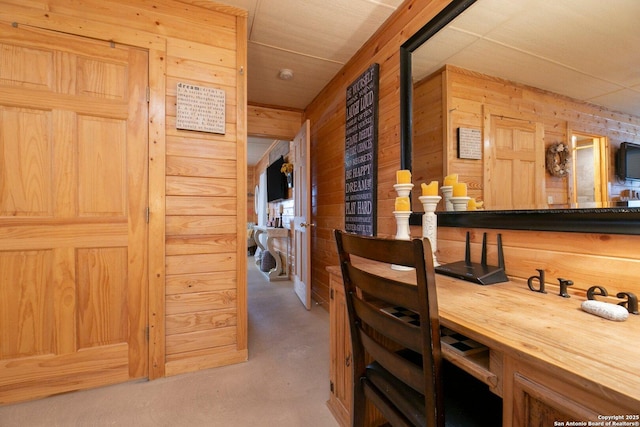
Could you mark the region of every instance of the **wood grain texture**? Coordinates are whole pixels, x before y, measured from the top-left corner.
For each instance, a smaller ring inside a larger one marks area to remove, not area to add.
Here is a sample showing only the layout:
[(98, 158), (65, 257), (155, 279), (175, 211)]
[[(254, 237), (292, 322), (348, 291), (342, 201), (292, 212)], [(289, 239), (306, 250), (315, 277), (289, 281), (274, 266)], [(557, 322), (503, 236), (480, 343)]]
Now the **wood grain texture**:
[[(312, 250), (312, 291), (315, 299), (327, 303), (329, 296), (329, 277), (324, 268), (337, 264), (337, 254), (331, 231), (344, 228), (344, 146), (346, 87), (373, 62), (380, 63), (380, 78), (377, 197), (378, 236), (395, 236), (396, 224), (393, 216), (395, 172), (400, 167), (399, 53), (400, 45), (447, 5), (448, 1), (414, 1), (405, 2), (396, 12), (331, 81), (305, 110), (305, 118), (311, 119), (313, 220), (317, 226), (313, 229)], [(639, 119), (593, 108), (589, 105), (572, 103), (567, 99), (513, 85), (494, 79), (482, 79), (473, 73), (468, 72), (453, 81), (447, 81), (449, 74), (445, 75), (442, 84), (450, 89), (444, 104), (458, 108), (455, 112), (456, 125), (481, 128), (483, 102), (502, 108), (516, 107), (530, 114), (539, 114), (545, 128), (545, 143), (565, 140), (568, 126), (594, 134), (610, 135), (613, 151), (617, 141), (637, 140)], [(636, 240), (633, 236), (587, 235), (568, 233), (523, 232), (514, 234), (509, 230), (504, 236), (515, 248), (509, 248), (506, 256), (509, 274), (526, 278), (536, 273), (535, 268), (545, 269), (549, 281), (566, 276), (584, 288), (590, 284), (605, 283), (613, 289), (638, 289), (625, 271), (637, 272), (638, 256), (632, 247)], [(451, 169), (451, 161), (456, 158), (455, 133), (448, 131), (439, 136), (437, 128), (431, 130), (428, 126), (419, 132), (432, 146), (433, 158), (423, 153), (421, 159), (430, 167), (425, 180), (439, 179)], [(439, 234), (438, 247), (443, 261), (457, 261), (463, 256), (465, 230), (444, 230)], [(471, 183), (469, 191), (471, 196), (480, 196), (483, 186), (481, 167), (473, 163), (457, 161), (455, 168)], [(548, 194), (559, 200), (567, 200), (566, 184), (557, 178), (546, 177)], [(424, 113), (431, 117), (446, 116), (435, 109)], [(412, 227), (411, 233), (415, 238), (421, 235), (420, 227)], [(612, 179), (612, 194), (618, 194), (618, 184)], [(443, 174), (431, 177), (431, 171), (441, 170)], [(611, 156), (609, 171), (614, 170)], [(491, 248), (490, 257), (495, 255), (495, 249)], [(470, 230), (477, 234), (484, 230)], [(492, 89), (487, 93), (483, 86)]]
[[(149, 76), (149, 117), (135, 116), (140, 131), (147, 133), (149, 141), (149, 158), (141, 160), (149, 164), (149, 200), (141, 199), (141, 212), (150, 206), (149, 295), (149, 325), (150, 349), (148, 358), (149, 376), (153, 378), (164, 376), (166, 359), (164, 315), (166, 274), (165, 235), (169, 231), (173, 253), (182, 256), (209, 247), (189, 240), (189, 236), (207, 236), (213, 241), (224, 241), (227, 245), (223, 265), (234, 273), (233, 286), (243, 288), (245, 275), (246, 263), (245, 233), (246, 213), (246, 167), (236, 159), (245, 158), (246, 132), (246, 78), (238, 72), (246, 66), (246, 11), (209, 2), (163, 0), (132, 3), (119, 0), (85, 2), (80, 9), (75, 2), (64, 0), (23, 2), (11, 0), (3, 0), (0, 10), (0, 21), (11, 22), (97, 39), (136, 46), (149, 52), (149, 65), (145, 70)], [(175, 89), (177, 82), (187, 80), (203, 85), (222, 88), (226, 94), (226, 135), (217, 135), (175, 130)], [(79, 63), (82, 68), (99, 72), (103, 80), (80, 79), (79, 89), (86, 93), (97, 93), (102, 83), (120, 80), (119, 60), (115, 55), (111, 64)], [(236, 331), (237, 346), (224, 344), (221, 352), (211, 351), (216, 364), (246, 359), (246, 331)], [(84, 189), (85, 210), (122, 211), (121, 199), (92, 199), (92, 194)], [(44, 62), (37, 61), (44, 66), (32, 67), (35, 72), (26, 77), (32, 86), (51, 86)], [(19, 94), (35, 102), (36, 97), (27, 87), (3, 92), (11, 103)], [(85, 154), (87, 169), (95, 164), (96, 155), (118, 156), (117, 151), (103, 151)], [(192, 366), (179, 363), (175, 356), (173, 374), (206, 365), (205, 359)], [(117, 118), (127, 117), (127, 110), (97, 106), (98, 110)], [(69, 50), (81, 52), (89, 52), (80, 38), (70, 37)], [(114, 134), (111, 130), (97, 129), (94, 123), (92, 130), (87, 128), (86, 134)], [(246, 316), (246, 303), (237, 302), (237, 316)], [(105, 241), (111, 247), (119, 246), (118, 239), (107, 234)], [(208, 263), (197, 260), (189, 264), (199, 272)], [(72, 197), (75, 191), (68, 181), (60, 181), (59, 188), (68, 188)], [(25, 238), (9, 230), (19, 247)], [(118, 98), (120, 93), (103, 93), (102, 98)], [(42, 103), (53, 106), (54, 100), (44, 95)], [(94, 116), (96, 109), (86, 108), (78, 110)], [(246, 328), (246, 321), (236, 320), (236, 328)], [(43, 210), (50, 210), (50, 201), (42, 199)], [(207, 358), (199, 349), (193, 357)], [(78, 160), (72, 156), (67, 156), (68, 165)], [(129, 294), (133, 301), (139, 301), (140, 295)], [(104, 227), (108, 233), (116, 233), (112, 226)], [(183, 250), (178, 247), (180, 241), (188, 242)], [(60, 122), (66, 122), (70, 129), (71, 121), (61, 117)], [(146, 187), (146, 181), (138, 179), (140, 187)], [(55, 231), (59, 240), (68, 237)], [(142, 346), (133, 350), (147, 353)], [(219, 253), (220, 247), (215, 243), (213, 250)], [(146, 309), (137, 314), (146, 318)], [(11, 211), (20, 210), (19, 206), (11, 206)], [(82, 234), (86, 230), (75, 226)]]
[[(600, 135), (608, 138), (608, 148), (607, 181), (611, 189), (610, 197), (618, 197), (620, 193), (632, 187), (632, 183), (618, 180), (615, 176), (615, 153), (622, 141), (640, 141), (640, 118), (612, 111), (550, 92), (453, 66), (445, 66), (442, 70), (424, 79), (417, 85), (414, 106), (415, 141), (419, 141), (418, 152), (424, 151), (438, 153), (442, 151), (442, 139), (420, 138), (424, 130), (445, 126), (445, 151), (448, 155), (441, 158), (446, 168), (444, 174), (459, 173), (461, 181), (469, 183), (470, 196), (488, 200), (486, 181), (495, 179), (486, 161), (458, 159), (456, 129), (462, 127), (484, 130), (485, 138), (492, 127), (487, 117), (487, 109), (494, 116), (519, 118), (524, 115), (525, 119), (541, 123), (545, 147), (558, 142), (568, 143), (571, 132)], [(553, 197), (555, 207), (566, 207), (570, 202), (568, 179), (554, 177), (545, 172), (544, 185), (547, 195)], [(433, 112), (436, 108), (428, 97), (436, 93), (431, 89), (443, 81), (443, 97), (437, 102), (444, 104), (444, 115), (440, 118)], [(414, 167), (419, 177), (425, 174), (427, 163), (421, 162)], [(506, 180), (497, 179), (498, 182), (511, 182)]]
[(329, 282), (325, 270), (327, 266), (337, 264), (337, 254), (331, 232), (335, 228), (344, 229), (344, 152), (346, 89), (361, 73), (373, 63), (380, 64), (378, 132), (377, 211), (378, 235), (395, 235), (395, 220), (392, 213), (395, 196), (392, 186), (395, 182), (395, 173), (400, 167), (399, 48), (405, 41), (449, 3), (447, 0), (413, 0), (403, 3), (321, 92), (305, 110), (305, 119), (311, 120), (311, 145), (313, 154), (311, 158), (312, 200), (313, 221), (316, 225), (312, 232), (312, 291), (314, 298), (328, 308)]
[[(597, 415), (605, 413), (634, 414), (640, 403), (640, 379), (632, 373), (640, 369), (640, 362), (635, 346), (620, 343), (633, 342), (640, 330), (640, 318), (633, 316), (625, 322), (616, 323), (580, 311), (580, 304), (585, 298), (576, 294), (569, 298), (563, 298), (556, 295), (531, 292), (523, 280), (516, 280), (488, 286), (481, 286), (453, 278), (437, 275), (439, 316), (441, 324), (490, 347), (491, 351), (501, 353), (504, 360), (496, 365), (496, 373), (503, 382), (503, 397), (507, 419), (505, 425), (529, 415), (523, 411), (522, 385), (514, 384), (516, 377), (526, 378), (526, 388), (531, 395), (544, 398), (545, 406), (562, 409), (560, 413), (575, 417), (588, 416), (588, 420), (597, 421)], [(399, 272), (391, 269), (388, 265), (367, 263), (367, 268), (405, 282), (414, 283), (412, 272)], [(330, 274), (342, 278), (338, 266), (328, 268)], [(594, 342), (598, 343), (599, 351), (594, 351)], [(530, 386), (536, 383), (543, 387)]]

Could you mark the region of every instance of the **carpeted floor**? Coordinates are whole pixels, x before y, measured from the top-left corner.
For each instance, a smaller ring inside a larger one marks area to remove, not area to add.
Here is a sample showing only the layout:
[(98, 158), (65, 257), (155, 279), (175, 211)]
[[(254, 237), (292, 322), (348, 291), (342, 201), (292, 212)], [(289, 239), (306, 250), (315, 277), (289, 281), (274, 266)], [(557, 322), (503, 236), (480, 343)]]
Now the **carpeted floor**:
[(326, 310), (314, 305), (310, 312), (305, 309), (294, 293), (292, 282), (268, 282), (255, 266), (253, 258), (249, 258), (248, 284), (249, 328), (249, 362), (151, 381), (140, 381), (61, 395), (35, 401), (0, 407), (0, 427), (69, 426), (162, 426), (289, 427), (332, 427), (337, 425), (326, 405), (329, 394), (329, 316)]

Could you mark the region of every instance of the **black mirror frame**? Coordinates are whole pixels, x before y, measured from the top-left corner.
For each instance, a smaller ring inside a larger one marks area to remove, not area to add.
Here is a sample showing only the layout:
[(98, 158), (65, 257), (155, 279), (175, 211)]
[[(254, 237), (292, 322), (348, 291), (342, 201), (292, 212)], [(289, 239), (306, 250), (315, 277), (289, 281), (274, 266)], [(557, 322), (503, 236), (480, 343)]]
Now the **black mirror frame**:
[[(501, 211), (438, 212), (438, 226), (452, 227), (503, 229), (595, 233), (640, 235), (640, 208), (618, 208), (529, 210)], [(423, 27), (407, 40), (400, 48), (400, 168), (412, 170), (412, 70), (411, 53), (462, 13), (478, 0), (454, 0)], [(422, 213), (411, 213), (410, 225), (422, 225)]]

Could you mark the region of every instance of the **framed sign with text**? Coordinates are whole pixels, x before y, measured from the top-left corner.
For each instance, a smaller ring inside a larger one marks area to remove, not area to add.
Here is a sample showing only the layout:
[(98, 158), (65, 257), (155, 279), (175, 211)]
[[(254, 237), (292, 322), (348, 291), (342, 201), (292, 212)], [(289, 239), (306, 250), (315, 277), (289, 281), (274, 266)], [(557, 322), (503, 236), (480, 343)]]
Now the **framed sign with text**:
[(345, 231), (361, 235), (372, 236), (376, 235), (377, 183), (377, 146), (379, 79), (379, 64), (373, 64), (347, 88), (346, 97), (345, 165)]
[(199, 131), (220, 134), (225, 134), (225, 90), (185, 83), (178, 83), (176, 90), (177, 94), (176, 105), (176, 129)]

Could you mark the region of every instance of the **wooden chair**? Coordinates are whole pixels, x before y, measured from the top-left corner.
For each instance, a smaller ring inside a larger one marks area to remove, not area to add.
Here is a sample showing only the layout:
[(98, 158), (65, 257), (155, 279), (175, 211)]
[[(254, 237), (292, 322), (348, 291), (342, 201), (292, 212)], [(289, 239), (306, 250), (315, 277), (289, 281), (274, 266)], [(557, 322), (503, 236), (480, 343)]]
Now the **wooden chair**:
[[(335, 235), (343, 278), (352, 341), (353, 391), (352, 426), (365, 426), (366, 400), (370, 400), (392, 426), (445, 426), (445, 406), (443, 380), (443, 361), (441, 351), (439, 322), (434, 268), (428, 239), (407, 241), (376, 238), (359, 236), (336, 230)], [(388, 278), (392, 270), (387, 263), (415, 268), (417, 286)], [(381, 268), (390, 273), (384, 277), (358, 263), (357, 257), (384, 263)], [(415, 314), (419, 317), (411, 322), (391, 315), (386, 308), (401, 307)], [(465, 418), (456, 425), (468, 426), (473, 415), (459, 408), (457, 404), (447, 405), (448, 411), (464, 414)], [(501, 425), (501, 420), (493, 418), (489, 425), (493, 427)], [(459, 397), (458, 392), (452, 391), (452, 398)]]

